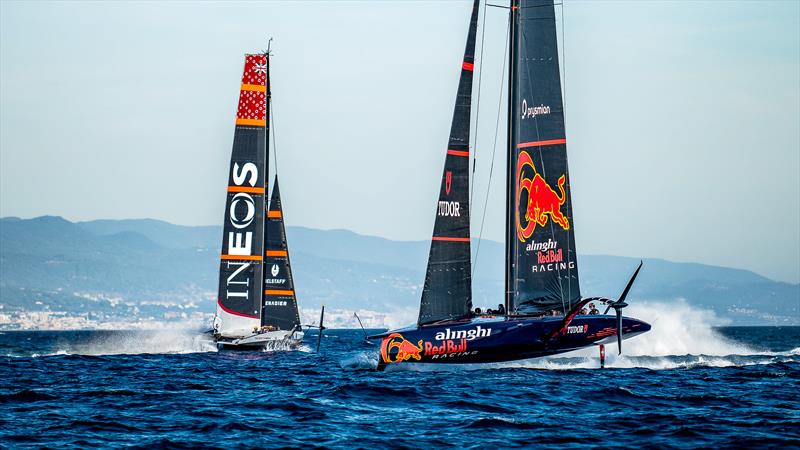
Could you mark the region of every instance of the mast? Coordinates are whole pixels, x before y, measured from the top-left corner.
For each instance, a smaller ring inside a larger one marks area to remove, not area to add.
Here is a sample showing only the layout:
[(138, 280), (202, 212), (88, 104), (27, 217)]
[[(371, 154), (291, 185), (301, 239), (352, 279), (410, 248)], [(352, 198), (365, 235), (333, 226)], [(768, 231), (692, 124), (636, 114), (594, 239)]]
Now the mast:
[(514, 155), (515, 132), (514, 107), (515, 103), (514, 98), (516, 64), (517, 32), (517, 12), (519, 8), (518, 0), (510, 0), (510, 7), (509, 18), (510, 22), (509, 31), (509, 46), (508, 89), (507, 144), (508, 148), (507, 155), (506, 186), (506, 225), (505, 248), (505, 310), (507, 315), (512, 313), (514, 286), (513, 274), (514, 256), (513, 247), (515, 243), (514, 231), (514, 210), (515, 206), (513, 178), (514, 168), (514, 161), (512, 155)]

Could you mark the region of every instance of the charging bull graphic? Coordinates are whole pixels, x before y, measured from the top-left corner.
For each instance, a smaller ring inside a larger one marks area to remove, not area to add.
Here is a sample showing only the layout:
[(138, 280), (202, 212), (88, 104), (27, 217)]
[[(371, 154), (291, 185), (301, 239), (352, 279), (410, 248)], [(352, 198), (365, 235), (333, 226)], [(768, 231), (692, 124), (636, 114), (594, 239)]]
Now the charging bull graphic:
[[(423, 348), (423, 340), (418, 340), (418, 346), (407, 340), (399, 333), (393, 333), (383, 339), (381, 346), (381, 354), (383, 362), (387, 363), (407, 361), (412, 358), (420, 362)], [(393, 355), (393, 350), (397, 351)]]
[[(560, 195), (552, 188), (536, 170), (531, 157), (526, 151), (521, 151), (518, 157), (517, 166), (517, 233), (520, 241), (525, 242), (530, 238), (537, 225), (545, 227), (549, 218), (565, 230), (570, 228), (569, 220), (561, 211), (561, 206), (566, 202), (565, 183), (565, 175), (560, 176), (557, 183)], [(527, 205), (524, 220), (519, 218), (519, 208), (523, 192), (527, 192)], [(525, 166), (530, 166), (534, 174), (532, 178), (523, 178), (523, 170)]]

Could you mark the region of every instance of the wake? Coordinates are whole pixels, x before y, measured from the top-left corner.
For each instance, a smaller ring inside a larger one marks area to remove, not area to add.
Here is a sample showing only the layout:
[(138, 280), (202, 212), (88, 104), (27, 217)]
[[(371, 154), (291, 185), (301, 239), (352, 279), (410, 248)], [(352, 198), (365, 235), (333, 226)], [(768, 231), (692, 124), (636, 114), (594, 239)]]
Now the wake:
[(57, 343), (52, 351), (32, 354), (28, 357), (75, 355), (94, 356), (118, 355), (157, 354), (183, 354), (213, 352), (217, 351), (216, 345), (204, 335), (195, 330), (181, 329), (170, 329), (154, 331), (123, 331), (99, 333), (82, 342)]
[[(217, 346), (207, 335), (195, 330), (178, 328), (154, 331), (144, 331), (138, 330), (107, 332), (101, 332), (82, 342), (61, 342), (55, 345), (51, 351), (28, 354), (29, 355), (11, 354), (5, 355), (12, 357), (31, 357), (80, 355), (87, 356), (162, 354), (184, 354), (218, 352)], [(310, 354), (313, 350), (305, 343), (298, 346), (287, 341), (276, 341), (267, 343), (261, 351), (266, 353), (295, 351)]]
[[(735, 367), (791, 361), (800, 354), (800, 347), (787, 352), (772, 352), (766, 349), (760, 349), (727, 338), (713, 328), (728, 324), (717, 318), (713, 312), (691, 306), (681, 299), (671, 303), (651, 302), (635, 302), (623, 312), (626, 316), (639, 318), (651, 324), (652, 330), (623, 342), (623, 355), (618, 355), (617, 343), (606, 345), (606, 368), (643, 368), (653, 370), (681, 369), (697, 367)], [(536, 359), (504, 364), (509, 367), (521, 367), (554, 370), (590, 369), (601, 368), (597, 346), (573, 352)]]

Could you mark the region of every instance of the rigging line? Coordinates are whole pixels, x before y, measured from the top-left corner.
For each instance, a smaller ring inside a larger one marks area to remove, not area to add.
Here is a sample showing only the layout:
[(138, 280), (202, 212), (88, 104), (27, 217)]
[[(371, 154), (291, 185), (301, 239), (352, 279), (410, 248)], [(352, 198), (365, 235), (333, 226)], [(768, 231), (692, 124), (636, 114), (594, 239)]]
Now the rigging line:
[(485, 37), (486, 8), (484, 9), (481, 39), (481, 48), (479, 61), (478, 82), (476, 101), (475, 128), (473, 150), (473, 158), (472, 175), (471, 179), (473, 185), (470, 191), (469, 211), (472, 211), (472, 207), (475, 188), (474, 187), (474, 183), (477, 157), (478, 147), (478, 130), (480, 103), (480, 96), (482, 81), (483, 54)]
[[(505, 70), (508, 57), (508, 53), (504, 51), (504, 58), (501, 73), (501, 82), (496, 121), (494, 141), (493, 149), (487, 186), (485, 197), (480, 229), (477, 243), (475, 256), (472, 268), (472, 277), (474, 278), (475, 272), (477, 265), (479, 252), (482, 240), (482, 234), (484, 227), (489, 196), (490, 191), (496, 152), (500, 118), (502, 113), (503, 87), (505, 83)], [(507, 47), (510, 33), (510, 20), (507, 26), (506, 39), (503, 49)]]

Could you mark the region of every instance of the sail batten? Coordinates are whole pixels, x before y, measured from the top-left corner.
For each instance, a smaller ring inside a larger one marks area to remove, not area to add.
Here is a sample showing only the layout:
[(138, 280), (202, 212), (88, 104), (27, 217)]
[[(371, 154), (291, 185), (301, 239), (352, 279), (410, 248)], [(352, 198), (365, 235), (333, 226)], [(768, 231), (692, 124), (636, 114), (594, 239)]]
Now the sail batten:
[(508, 191), (510, 211), (507, 248), (509, 263), (507, 286), (509, 293), (509, 311), (513, 313), (540, 313), (554, 310), (565, 311), (580, 300), (567, 156), (554, 4), (552, 0), (512, 0), (512, 7), (512, 62), (510, 94), (510, 130)]
[(436, 216), (424, 286), (421, 298), (418, 325), (448, 319), (462, 317), (468, 314), (472, 306), (469, 195), (469, 145), (471, 118), (475, 43), (477, 31), (479, 1), (475, 0), (473, 6), (454, 110), (452, 124), (445, 156), (445, 162), (436, 209)]

